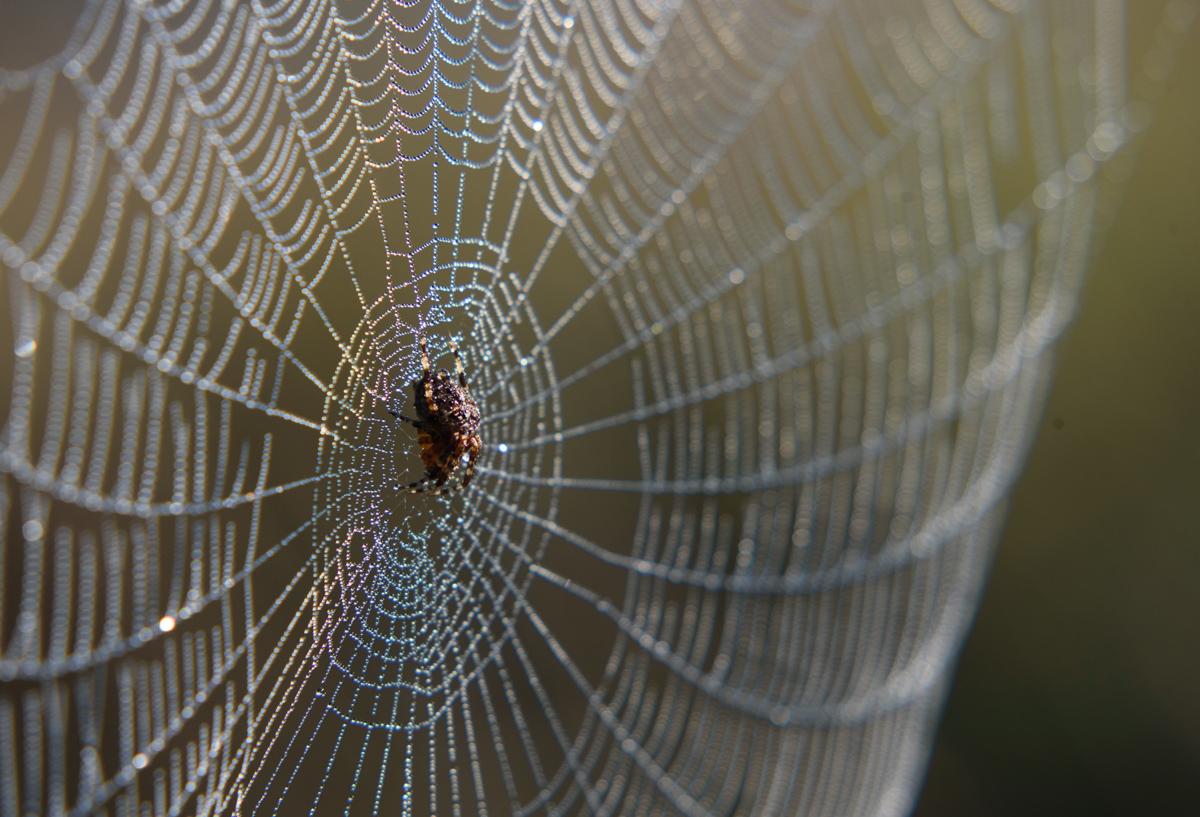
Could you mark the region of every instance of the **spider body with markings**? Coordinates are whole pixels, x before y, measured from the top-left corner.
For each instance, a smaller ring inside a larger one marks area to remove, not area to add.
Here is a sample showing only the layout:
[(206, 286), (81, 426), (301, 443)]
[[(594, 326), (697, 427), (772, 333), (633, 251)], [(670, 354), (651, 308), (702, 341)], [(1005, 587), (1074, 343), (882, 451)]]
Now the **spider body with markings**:
[(461, 466), (464, 456), (467, 460), (459, 487), (464, 489), (470, 483), (482, 445), (479, 433), (481, 418), (478, 406), (471, 394), (466, 376), (456, 344), (451, 343), (451, 350), (455, 360), (456, 377), (452, 378), (446, 369), (433, 370), (424, 336), (420, 342), (422, 374), (412, 382), (417, 418), (411, 418), (389, 408), (388, 412), (397, 419), (412, 425), (417, 429), (420, 454), (425, 470), (425, 476), (403, 487), (411, 493), (444, 493), (453, 490), (445, 485)]

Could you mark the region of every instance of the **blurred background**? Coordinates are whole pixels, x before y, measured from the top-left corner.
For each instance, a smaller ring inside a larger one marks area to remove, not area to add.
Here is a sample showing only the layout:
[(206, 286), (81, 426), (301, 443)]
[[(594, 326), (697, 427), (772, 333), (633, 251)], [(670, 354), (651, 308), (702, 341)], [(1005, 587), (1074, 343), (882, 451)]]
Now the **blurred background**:
[(1075, 321), (1059, 344), (1051, 391), (1034, 447), (1015, 491), (978, 618), (962, 652), (916, 815), (1194, 815), (1200, 800), (1200, 301), (1200, 95), (1200, 40), (1194, 31), (1136, 158), (1113, 222), (1095, 252)]

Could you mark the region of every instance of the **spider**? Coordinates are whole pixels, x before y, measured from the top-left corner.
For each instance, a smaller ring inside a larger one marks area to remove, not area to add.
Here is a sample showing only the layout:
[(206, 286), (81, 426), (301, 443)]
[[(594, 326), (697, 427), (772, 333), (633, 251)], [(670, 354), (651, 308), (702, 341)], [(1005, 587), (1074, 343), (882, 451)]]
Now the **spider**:
[(424, 336), (419, 341), (423, 374), (413, 382), (417, 419), (411, 418), (388, 408), (388, 413), (398, 420), (409, 423), (417, 429), (421, 458), (425, 467), (425, 476), (403, 487), (410, 493), (432, 492), (440, 495), (455, 489), (444, 486), (458, 468), (464, 455), (469, 457), (459, 488), (466, 488), (472, 478), (482, 443), (479, 433), (481, 420), (479, 408), (470, 393), (467, 379), (456, 343), (451, 342), (450, 348), (455, 360), (457, 383), (451, 379), (446, 369), (440, 369), (434, 374)]

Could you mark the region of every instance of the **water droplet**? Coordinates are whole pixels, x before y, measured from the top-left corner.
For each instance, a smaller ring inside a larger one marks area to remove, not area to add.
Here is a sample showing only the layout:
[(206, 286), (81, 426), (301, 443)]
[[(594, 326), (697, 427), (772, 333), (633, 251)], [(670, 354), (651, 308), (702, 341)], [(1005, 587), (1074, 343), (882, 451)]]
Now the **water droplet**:
[(1091, 141), (1101, 157), (1106, 157), (1116, 151), (1122, 143), (1124, 135), (1123, 130), (1116, 122), (1105, 122), (1096, 128)]
[(44, 534), (44, 529), (42, 524), (37, 520), (27, 520), (22, 527), (22, 533), (26, 541), (34, 542), (40, 540)]
[(25, 340), (16, 346), (15, 353), (18, 358), (25, 359), (31, 358), (37, 348), (37, 341), (31, 338)]
[(143, 769), (148, 765), (149, 759), (144, 753), (139, 752), (132, 757), (131, 763), (134, 768), (139, 770)]
[(158, 623), (158, 626), (161, 632), (167, 633), (173, 631), (176, 626), (176, 620), (174, 616), (166, 615), (161, 618)]
[(535, 132), (540, 132), (543, 128), (543, 124), (542, 120), (534, 120), (532, 123), (532, 127)]
[(509, 447), (507, 443), (501, 443), (497, 446), (497, 450), (501, 453), (506, 453), (509, 451)]
[(733, 268), (728, 275), (729, 282), (733, 285), (739, 285), (744, 282), (746, 276), (744, 271), (740, 268)]

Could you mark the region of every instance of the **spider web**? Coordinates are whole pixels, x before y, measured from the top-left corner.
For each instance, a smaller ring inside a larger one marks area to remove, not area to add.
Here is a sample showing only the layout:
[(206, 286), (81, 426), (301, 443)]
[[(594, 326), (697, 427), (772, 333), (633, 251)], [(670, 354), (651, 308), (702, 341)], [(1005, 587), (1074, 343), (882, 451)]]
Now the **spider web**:
[[(1160, 3), (1143, 31), (1116, 0), (969, 0), (477, 2), (230, 2), (171, 0), (44, 10), (20, 32), (36, 55), (0, 73), (0, 255), (5, 273), (0, 520), (0, 814), (877, 814), (908, 810), (953, 657), (972, 613), (998, 522), (1044, 393), (1049, 348), (1071, 313), (1107, 185), (1101, 172), (1146, 119), (1134, 81), (1162, 81), (1195, 7)], [(483, 416), (484, 457), (470, 490), (447, 498), (398, 494), (391, 486), (420, 474), (413, 435), (385, 412), (409, 408), (421, 334), (444, 366), (457, 339)], [(1130, 70), (1131, 37), (1146, 59)]]

